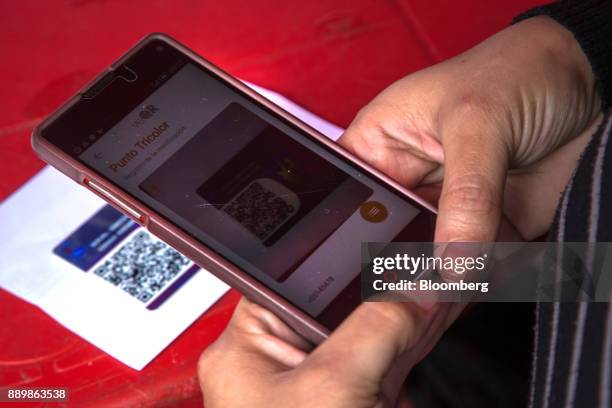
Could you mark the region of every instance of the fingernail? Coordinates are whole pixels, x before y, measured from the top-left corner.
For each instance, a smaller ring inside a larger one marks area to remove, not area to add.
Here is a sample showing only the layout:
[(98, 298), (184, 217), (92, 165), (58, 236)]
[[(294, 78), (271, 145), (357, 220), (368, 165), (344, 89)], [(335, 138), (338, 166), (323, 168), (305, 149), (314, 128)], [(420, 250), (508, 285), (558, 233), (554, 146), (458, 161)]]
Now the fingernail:
[(425, 311), (431, 311), (437, 304), (437, 302), (429, 300), (415, 300), (414, 304), (415, 303), (416, 303), (418, 307)]
[[(486, 265), (489, 249), (489, 244), (485, 244), (478, 242), (453, 242), (447, 244), (444, 248), (442, 256), (443, 260), (450, 259), (455, 259), (464, 258), (462, 263), (453, 262), (448, 264), (453, 265), (455, 268), (448, 268), (444, 267), (437, 272), (448, 277), (464, 277), (469, 272), (482, 271)], [(469, 258), (469, 267), (465, 264)], [(446, 267), (446, 261), (442, 264)]]

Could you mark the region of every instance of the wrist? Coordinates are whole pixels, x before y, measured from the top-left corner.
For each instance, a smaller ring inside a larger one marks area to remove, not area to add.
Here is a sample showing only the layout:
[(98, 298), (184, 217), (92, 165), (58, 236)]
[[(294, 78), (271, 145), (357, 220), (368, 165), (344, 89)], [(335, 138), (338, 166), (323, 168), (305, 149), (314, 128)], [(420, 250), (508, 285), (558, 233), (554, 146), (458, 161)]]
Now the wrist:
[(581, 50), (588, 59), (590, 67), (597, 81), (597, 88), (601, 101), (603, 110), (607, 110), (612, 105), (612, 66), (610, 62), (612, 58), (612, 47), (610, 47), (610, 39), (612, 35), (612, 27), (609, 23), (612, 18), (612, 2), (605, 0), (590, 0), (588, 1), (559, 1), (531, 9), (515, 18), (514, 22), (522, 21), (534, 16), (547, 16), (566, 29), (580, 46)]
[(504, 82), (503, 89), (507, 90), (506, 98), (512, 137), (511, 146), (511, 167), (521, 167), (536, 161), (572, 140), (589, 126), (601, 110), (601, 100), (596, 88), (596, 78), (587, 57), (571, 32), (548, 16), (537, 16), (517, 23), (498, 34), (497, 53), (501, 54), (500, 58), (508, 68), (499, 69), (505, 74), (496, 79)]
[(582, 47), (572, 32), (551, 17), (544, 15), (540, 15), (521, 21), (514, 26), (524, 28), (527, 43), (534, 43), (540, 48), (534, 51), (549, 57), (550, 62), (553, 64), (550, 68), (560, 73), (565, 72), (571, 75), (576, 84), (584, 88), (587, 93), (592, 94), (597, 103), (600, 104), (599, 97), (595, 91), (596, 79), (590, 62)]

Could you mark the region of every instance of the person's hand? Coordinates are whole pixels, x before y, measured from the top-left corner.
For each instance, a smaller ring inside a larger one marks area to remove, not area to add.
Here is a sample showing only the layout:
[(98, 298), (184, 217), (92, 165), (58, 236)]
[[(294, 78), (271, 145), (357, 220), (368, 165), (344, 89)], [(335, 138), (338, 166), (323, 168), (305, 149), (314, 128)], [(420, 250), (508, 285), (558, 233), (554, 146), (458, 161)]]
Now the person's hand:
[(393, 84), (362, 109), (340, 140), (344, 147), (409, 188), (418, 187), (425, 195), (431, 195), (431, 186), (441, 186), (435, 238), (436, 242), (492, 242), (497, 238), (503, 212), (523, 239), (530, 240), (545, 233), (552, 221), (557, 203), (579, 156), (589, 137), (587, 130), (598, 114), (600, 103), (589, 63), (572, 34), (548, 17), (536, 17), (511, 26), (467, 52), (447, 61), (409, 76)]
[(339, 407), (362, 408), (393, 406), (403, 381), (409, 370), (435, 343), (441, 327), (447, 324), (445, 313), (435, 312), (436, 318), (432, 320), (433, 310), (411, 308), (402, 303), (363, 303), (338, 327), (326, 341), (309, 353), (310, 346), (272, 313), (242, 298), (226, 330), (219, 339), (202, 354), (197, 368), (206, 408), (226, 408), (243, 407), (258, 408), (281, 407)]
[[(349, 150), (406, 186), (435, 199), (441, 186), (436, 234), (436, 242), (492, 242), (498, 237), (503, 213), (522, 239), (532, 239), (546, 232), (551, 222), (558, 199), (589, 136), (588, 129), (597, 119), (600, 104), (588, 61), (570, 33), (547, 17), (536, 17), (510, 27), (463, 54), (398, 81), (383, 92), (360, 112), (339, 142)], [(368, 303), (362, 305), (319, 347), (310, 353), (306, 342), (269, 312), (245, 301), (222, 337), (202, 355), (199, 371), (206, 407), (263, 406), (344, 406), (371, 407), (394, 403), (401, 379), (430, 350), (446, 328), (461, 312), (462, 304), (439, 303), (425, 309), (413, 303), (400, 304)]]

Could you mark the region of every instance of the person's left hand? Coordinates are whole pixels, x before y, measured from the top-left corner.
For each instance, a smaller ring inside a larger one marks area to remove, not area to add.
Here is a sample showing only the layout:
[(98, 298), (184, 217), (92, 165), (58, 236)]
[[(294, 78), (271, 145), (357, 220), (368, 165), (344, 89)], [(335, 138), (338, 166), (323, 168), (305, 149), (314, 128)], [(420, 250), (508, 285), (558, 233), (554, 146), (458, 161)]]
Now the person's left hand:
[(363, 303), (338, 327), (326, 341), (309, 353), (311, 346), (269, 311), (243, 298), (239, 304), (230, 323), (219, 339), (202, 354), (199, 361), (198, 372), (206, 408), (261, 407), (303, 407), (307, 406), (364, 408), (393, 406), (403, 381), (410, 370), (431, 348), (444, 327), (454, 318), (449, 315), (451, 304), (437, 304), (431, 309), (418, 307), (415, 303)]

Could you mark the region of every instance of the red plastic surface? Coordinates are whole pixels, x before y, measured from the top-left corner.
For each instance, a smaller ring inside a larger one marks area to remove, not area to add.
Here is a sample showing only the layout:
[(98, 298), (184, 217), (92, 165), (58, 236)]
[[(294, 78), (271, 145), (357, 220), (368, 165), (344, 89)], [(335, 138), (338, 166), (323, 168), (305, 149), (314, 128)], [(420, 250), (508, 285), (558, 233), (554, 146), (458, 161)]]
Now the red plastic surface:
[[(0, 55), (2, 78), (0, 89), (0, 200), (5, 198), (44, 166), (30, 150), (29, 133), (36, 123), (98, 72), (147, 33), (159, 31), (168, 33), (235, 75), (282, 93), (316, 113), (345, 127), (358, 110), (387, 85), (409, 73), (461, 52), (508, 24), (513, 15), (541, 1), (527, 0), (488, 1), (410, 0), (379, 1), (363, 0), (298, 1), (265, 0), (181, 1), (142, 0), (136, 1), (70, 0), (66, 1), (0, 0)], [(231, 291), (196, 322), (144, 370), (138, 372), (128, 368), (59, 325), (38, 309), (0, 290), (0, 385), (63, 386), (70, 388), (71, 405), (106, 406), (174, 405), (199, 406), (201, 402), (195, 369), (198, 356), (223, 330), (240, 295)]]

